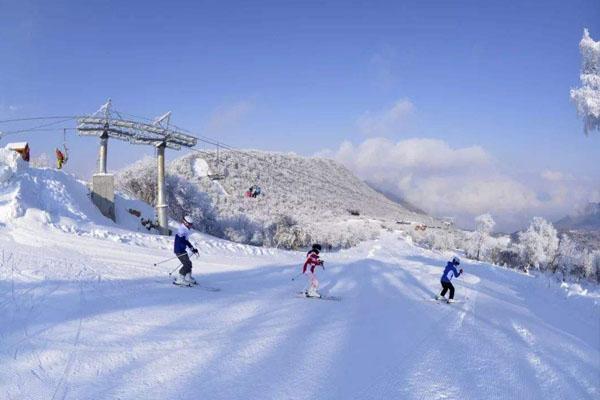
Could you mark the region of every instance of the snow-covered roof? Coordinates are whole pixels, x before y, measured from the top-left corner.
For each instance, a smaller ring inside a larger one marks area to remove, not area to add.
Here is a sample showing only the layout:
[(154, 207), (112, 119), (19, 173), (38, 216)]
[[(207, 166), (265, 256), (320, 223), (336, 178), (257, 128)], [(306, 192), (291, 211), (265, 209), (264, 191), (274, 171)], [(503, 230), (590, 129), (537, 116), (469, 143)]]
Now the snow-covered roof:
[(15, 142), (11, 143), (8, 143), (5, 148), (11, 150), (20, 150), (24, 149), (28, 146), (28, 142)]

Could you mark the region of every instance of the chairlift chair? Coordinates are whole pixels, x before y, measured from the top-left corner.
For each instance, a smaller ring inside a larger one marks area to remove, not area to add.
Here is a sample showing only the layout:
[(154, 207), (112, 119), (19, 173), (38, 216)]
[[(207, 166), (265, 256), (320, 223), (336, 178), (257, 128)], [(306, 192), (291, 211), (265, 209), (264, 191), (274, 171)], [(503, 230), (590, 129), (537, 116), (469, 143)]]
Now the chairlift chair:
[(221, 159), (220, 161), (219, 152), (219, 145), (217, 142), (216, 157), (216, 173), (211, 174), (207, 174), (208, 178), (214, 181), (221, 180), (225, 178), (225, 175), (220, 167)]
[(219, 180), (221, 180), (225, 178), (226, 177), (222, 174), (207, 174), (208, 178), (214, 181)]
[(58, 148), (56, 148), (57, 166), (58, 169), (62, 169), (62, 166), (67, 163), (69, 157), (68, 153), (68, 149), (66, 139), (66, 127), (63, 131), (63, 150), (65, 151), (62, 151)]

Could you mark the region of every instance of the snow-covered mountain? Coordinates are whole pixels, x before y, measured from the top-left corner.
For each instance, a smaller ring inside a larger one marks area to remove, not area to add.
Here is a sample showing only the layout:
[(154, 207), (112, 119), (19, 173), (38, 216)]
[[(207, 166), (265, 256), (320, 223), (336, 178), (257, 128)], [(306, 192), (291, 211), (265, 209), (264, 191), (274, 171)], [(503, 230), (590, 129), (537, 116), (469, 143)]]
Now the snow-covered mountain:
[(590, 202), (575, 214), (563, 218), (556, 222), (555, 225), (558, 229), (565, 230), (577, 230), (600, 231), (600, 203)]
[[(207, 232), (237, 242), (291, 248), (299, 248), (315, 241), (338, 248), (352, 246), (361, 241), (376, 238), (386, 229), (393, 229), (399, 221), (418, 223), (439, 224), (430, 217), (410, 210), (375, 191), (344, 167), (332, 160), (301, 157), (297, 155), (257, 151), (222, 151), (194, 153), (175, 160), (167, 167), (169, 173), (195, 185), (197, 191), (204, 197), (201, 202), (190, 198), (188, 203), (196, 203), (202, 210), (200, 217)], [(145, 160), (119, 173), (120, 187), (141, 198), (152, 200), (155, 164), (152, 160)], [(255, 198), (245, 197), (245, 193), (253, 184), (261, 187), (261, 194)], [(171, 196), (172, 204), (178, 201), (177, 196)], [(148, 185), (139, 185), (140, 181), (147, 181)], [(145, 191), (139, 188), (152, 188)]]
[(591, 202), (574, 214), (563, 218), (556, 222), (555, 225), (560, 232), (565, 234), (577, 243), (580, 248), (584, 248), (592, 250), (600, 250), (600, 203)]
[[(190, 239), (201, 252), (193, 259), (195, 276), (202, 285), (221, 288), (219, 292), (173, 286), (167, 274), (179, 265), (173, 258), (173, 238), (140, 231), (135, 218), (116, 224), (105, 218), (91, 205), (85, 184), (60, 171), (30, 168), (0, 150), (0, 399), (179, 399), (291, 399), (596, 399), (600, 393), (600, 295), (595, 288), (556, 282), (483, 263), (463, 259), (464, 274), (454, 280), (458, 302), (452, 305), (432, 301), (446, 260), (452, 256), (418, 248), (401, 231), (393, 230), (346, 250), (322, 253), (326, 268), (317, 270), (321, 293), (342, 297), (340, 301), (305, 299), (296, 295), (307, 283), (299, 274), (306, 253), (237, 244), (195, 232)], [(118, 197), (117, 203), (125, 202), (140, 210), (144, 204)]]

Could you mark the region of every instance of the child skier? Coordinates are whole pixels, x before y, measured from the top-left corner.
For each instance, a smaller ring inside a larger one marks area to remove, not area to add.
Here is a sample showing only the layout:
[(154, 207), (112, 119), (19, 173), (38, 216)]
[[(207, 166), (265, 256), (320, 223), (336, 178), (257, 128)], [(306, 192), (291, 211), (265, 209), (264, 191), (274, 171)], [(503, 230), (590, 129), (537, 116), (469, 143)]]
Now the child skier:
[(179, 226), (178, 231), (175, 236), (174, 247), (174, 252), (182, 264), (177, 277), (174, 282), (175, 284), (183, 286), (191, 286), (197, 283), (191, 275), (192, 267), (192, 263), (187, 252), (187, 246), (191, 249), (192, 253), (197, 254), (198, 250), (190, 243), (188, 239), (190, 234), (190, 230), (193, 225), (193, 218), (185, 215), (180, 226)]
[(443, 298), (448, 290), (450, 291), (449, 299), (446, 301), (449, 303), (454, 303), (454, 295), (455, 289), (451, 282), (452, 277), (459, 277), (463, 273), (463, 269), (461, 267), (460, 271), (457, 271), (456, 266), (460, 265), (460, 259), (455, 256), (452, 260), (448, 262), (441, 278), (441, 284), (443, 288), (440, 294), (436, 296), (436, 300), (439, 300)]
[[(306, 297), (322, 297), (317, 291), (319, 283), (316, 277), (315, 269), (319, 264), (324, 270), (324, 261), (319, 259), (319, 254), (321, 250), (321, 244), (313, 244), (312, 248), (307, 254), (307, 258), (303, 266), (303, 274), (307, 274), (308, 282), (307, 288), (304, 293)], [(309, 266), (310, 270), (306, 271)]]

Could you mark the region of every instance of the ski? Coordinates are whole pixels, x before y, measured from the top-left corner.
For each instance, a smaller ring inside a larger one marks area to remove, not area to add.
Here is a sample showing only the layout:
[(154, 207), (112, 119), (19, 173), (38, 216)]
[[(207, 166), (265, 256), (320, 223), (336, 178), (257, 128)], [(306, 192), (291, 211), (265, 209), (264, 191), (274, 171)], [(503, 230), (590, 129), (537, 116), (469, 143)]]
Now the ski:
[(173, 280), (173, 285), (184, 288), (189, 288), (196, 287), (199, 289), (211, 292), (218, 292), (222, 290), (219, 288), (204, 285), (196, 283), (191, 285), (185, 285), (179, 284), (174, 281)]
[(308, 296), (303, 292), (298, 292), (297, 295), (298, 298), (302, 298), (320, 300), (339, 301), (343, 300), (342, 299), (342, 298), (337, 296), (321, 295), (320, 297)]
[(462, 303), (465, 301), (463, 300), (454, 300), (453, 303), (448, 303), (447, 299), (426, 298), (425, 301), (429, 301), (439, 303), (451, 304), (458, 303)]
[(195, 285), (189, 285), (179, 284), (174, 281), (172, 281), (172, 284), (179, 287), (186, 288), (190, 288), (194, 286)]

